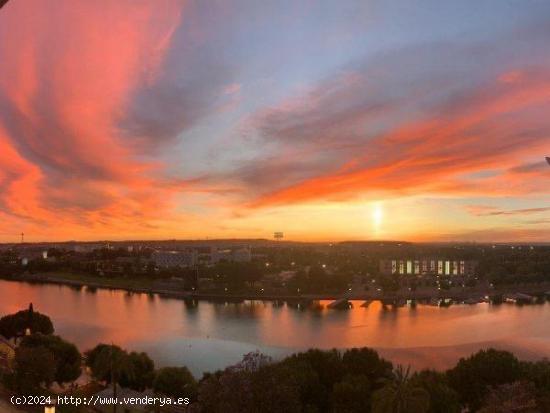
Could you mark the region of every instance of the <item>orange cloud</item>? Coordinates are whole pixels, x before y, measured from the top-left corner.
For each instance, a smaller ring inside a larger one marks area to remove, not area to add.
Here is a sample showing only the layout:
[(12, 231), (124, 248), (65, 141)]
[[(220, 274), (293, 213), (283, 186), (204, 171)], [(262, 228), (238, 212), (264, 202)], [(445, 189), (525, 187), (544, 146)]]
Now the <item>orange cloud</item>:
[(55, 6), (42, 2), (35, 3), (13, 2), (0, 14), (0, 59), (0, 180), (2, 187), (1, 205), (3, 226), (25, 228), (34, 234), (77, 237), (103, 227), (103, 231), (114, 233), (122, 228), (143, 226), (169, 205), (168, 200), (179, 188), (164, 183), (157, 163), (145, 159), (132, 146), (118, 124), (136, 88), (145, 82), (152, 82), (157, 75), (172, 34), (179, 24), (183, 5), (179, 0), (158, 2), (138, 1), (95, 2), (79, 1), (59, 1)]
[[(363, 137), (364, 144), (359, 146), (356, 135), (346, 133), (346, 126), (354, 126), (354, 122), (348, 118), (342, 123), (342, 112), (327, 113), (322, 105), (331, 105), (330, 101), (315, 103), (315, 110), (299, 109), (305, 119), (303, 126), (298, 118), (290, 117), (295, 140), (299, 141), (302, 134), (315, 136), (318, 142), (330, 142), (342, 130), (340, 145), (344, 145), (347, 139), (355, 144), (349, 159), (340, 160), (342, 166), (329, 173), (323, 173), (279, 190), (262, 195), (249, 204), (254, 208), (346, 196), (350, 198), (370, 192), (394, 194), (464, 195), (508, 195), (542, 191), (546, 188), (549, 170), (538, 168), (530, 179), (512, 168), (523, 158), (535, 156), (543, 150), (550, 133), (545, 114), (550, 108), (550, 80), (545, 69), (531, 71), (511, 82), (490, 81), (481, 86), (453, 97), (442, 104), (438, 102), (423, 119), (403, 122), (400, 126), (371, 138)], [(372, 110), (367, 106), (362, 114), (357, 108), (352, 116), (367, 120)], [(307, 119), (324, 119), (322, 128), (312, 128)], [(491, 177), (475, 176), (487, 171), (496, 171)], [(278, 116), (278, 125), (285, 124), (284, 117)], [(277, 129), (272, 137), (279, 138)], [(270, 119), (263, 118), (269, 125)], [(285, 134), (279, 139), (287, 139)]]

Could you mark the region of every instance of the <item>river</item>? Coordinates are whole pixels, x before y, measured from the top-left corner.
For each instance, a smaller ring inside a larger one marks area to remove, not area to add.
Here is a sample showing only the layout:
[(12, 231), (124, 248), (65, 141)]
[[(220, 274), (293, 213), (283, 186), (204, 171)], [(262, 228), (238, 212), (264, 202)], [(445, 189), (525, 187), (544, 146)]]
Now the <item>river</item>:
[(550, 355), (550, 303), (527, 306), (481, 304), (473, 305), (456, 305), (446, 308), (419, 305), (415, 307), (385, 308), (376, 300), (367, 308), (361, 307), (361, 302), (354, 302), (354, 308), (346, 311), (325, 309), (301, 311), (286, 305), (279, 307), (268, 301), (247, 301), (240, 303), (215, 303), (201, 300), (197, 305), (190, 305), (182, 300), (143, 294), (131, 294), (121, 291), (99, 289), (95, 291), (48, 284), (32, 284), (0, 280), (0, 316), (26, 308), (31, 301), (36, 311), (49, 315), (54, 323), (56, 333), (77, 344), (81, 350), (89, 349), (99, 342), (114, 343), (130, 350), (147, 351), (158, 365), (186, 365), (198, 377), (205, 371), (212, 371), (238, 362), (245, 353), (257, 350), (277, 358), (309, 347), (328, 348), (342, 348), (366, 346), (375, 348), (384, 356), (397, 363), (410, 364), (416, 369), (429, 367), (443, 369), (453, 365), (460, 357), (489, 346), (511, 350), (524, 359), (535, 359)]

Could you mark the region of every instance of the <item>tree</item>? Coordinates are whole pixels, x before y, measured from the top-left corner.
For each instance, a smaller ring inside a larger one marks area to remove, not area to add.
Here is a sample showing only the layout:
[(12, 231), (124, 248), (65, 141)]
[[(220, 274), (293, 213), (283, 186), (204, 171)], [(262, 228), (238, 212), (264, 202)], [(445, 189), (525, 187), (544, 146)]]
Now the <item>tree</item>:
[(34, 334), (29, 336), (25, 336), (21, 342), (20, 347), (32, 349), (43, 347), (50, 351), (53, 356), (55, 365), (54, 370), (54, 380), (59, 384), (70, 382), (75, 380), (81, 375), (81, 366), (82, 358), (80, 353), (75, 345), (64, 340), (58, 336), (37, 334)]
[(290, 369), (286, 367), (277, 365), (264, 365), (257, 370), (251, 372), (251, 381), (252, 407), (251, 412), (274, 413), (284, 412), (287, 413), (299, 413), (302, 411), (298, 384)]
[[(89, 350), (84, 353), (85, 357), (85, 365), (91, 369), (92, 370), (96, 365), (96, 361), (98, 357), (99, 354), (105, 349), (107, 349), (111, 347), (111, 345), (101, 343), (97, 345), (94, 348)], [(105, 379), (98, 377), (96, 377), (96, 379), (101, 380), (105, 380)], [(115, 346), (118, 349), (123, 350), (116, 346)]]
[(19, 346), (16, 350), (15, 355), (15, 366), (17, 387), (20, 392), (34, 392), (42, 383), (48, 388), (55, 379), (55, 368), (56, 366), (54, 356), (50, 350), (41, 346), (32, 348)]
[(28, 309), (20, 311), (14, 314), (8, 315), (0, 318), (0, 334), (9, 339), (14, 338), (16, 339), (25, 335), (28, 330), (31, 334), (38, 333), (47, 335), (49, 334), (53, 334), (54, 328), (50, 318), (47, 316), (35, 311), (31, 302)]
[(128, 353), (116, 345), (99, 344), (93, 349), (86, 353), (86, 365), (91, 368), (92, 376), (97, 380), (104, 381), (112, 384), (119, 383), (120, 378), (124, 377), (127, 381), (134, 380), (135, 374), (135, 367), (128, 356)]
[(550, 360), (545, 359), (537, 362), (521, 362), (522, 375), (524, 379), (534, 383), (538, 391), (544, 392), (550, 395)]
[(154, 361), (144, 352), (139, 353), (135, 352), (132, 352), (127, 355), (128, 361), (127, 361), (130, 366), (131, 376), (127, 376), (125, 372), (122, 372), (120, 379), (120, 385), (122, 386), (131, 388), (138, 391), (142, 391), (152, 386), (155, 374), (154, 371)]
[(379, 286), (381, 287), (383, 292), (386, 293), (395, 292), (399, 290), (399, 279), (394, 276), (380, 276), (378, 282)]
[(332, 391), (332, 399), (333, 411), (336, 413), (363, 413), (368, 410), (371, 402), (371, 384), (366, 375), (348, 375), (340, 382), (335, 384)]
[(316, 349), (312, 349), (305, 352), (292, 355), (281, 362), (282, 365), (288, 367), (292, 373), (300, 389), (301, 400), (304, 406), (312, 406), (321, 411), (326, 410), (331, 401), (330, 398), (332, 389), (335, 383), (341, 381), (345, 373), (340, 354), (337, 350), (333, 350), (325, 351)]
[(153, 388), (155, 392), (166, 396), (175, 398), (184, 397), (188, 397), (195, 400), (197, 392), (197, 382), (186, 367), (165, 367), (158, 370), (155, 375), (153, 383)]
[[(101, 380), (112, 385), (113, 397), (117, 398), (117, 386), (121, 378), (129, 382), (135, 381), (135, 367), (130, 358), (127, 352), (123, 350), (118, 346), (112, 345), (99, 344), (87, 353), (86, 364), (91, 368), (92, 376), (98, 380)], [(113, 413), (116, 413), (117, 405), (113, 404)]]
[(255, 352), (250, 352), (244, 355), (241, 361), (234, 366), (231, 367), (236, 370), (243, 370), (251, 372), (257, 371), (261, 368), (268, 365), (272, 363), (272, 358), (263, 354), (258, 351), (253, 351)]
[(411, 376), (411, 382), (416, 386), (421, 387), (427, 391), (430, 397), (430, 405), (428, 413), (461, 413), (461, 408), (458, 393), (449, 386), (446, 374), (430, 370), (424, 370)]
[(293, 372), (289, 367), (278, 364), (268, 364), (255, 369), (249, 369), (234, 366), (213, 374), (206, 374), (200, 384), (200, 389), (198, 399), (200, 407), (205, 411), (213, 413), (237, 412), (244, 413), (255, 413), (259, 412), (276, 413), (283, 411), (289, 413), (302, 413), (299, 389), (299, 385)]
[(228, 368), (223, 371), (219, 371), (213, 374), (208, 374), (201, 380), (198, 398), (199, 404), (204, 412), (215, 413), (236, 412), (247, 413), (252, 411), (253, 399), (251, 380), (251, 373), (243, 370), (236, 370)]
[(410, 366), (405, 370), (402, 366), (398, 366), (395, 370), (392, 379), (383, 379), (384, 386), (373, 394), (372, 409), (373, 413), (405, 413), (409, 412), (422, 413), (427, 413), (430, 405), (429, 395), (427, 391), (411, 382), (409, 379), (410, 371)]
[(86, 366), (90, 367), (93, 377), (97, 380), (104, 381), (112, 384), (117, 383), (122, 386), (130, 388), (138, 391), (142, 391), (152, 386), (154, 377), (154, 362), (146, 353), (128, 352), (115, 345), (109, 345), (101, 343), (85, 353)]
[(482, 408), (477, 412), (482, 413), (536, 413), (547, 410), (539, 409), (537, 401), (535, 388), (532, 383), (518, 382), (508, 384), (504, 384), (493, 388), (488, 393)]
[(366, 348), (353, 348), (345, 351), (342, 356), (342, 360), (346, 373), (357, 375), (366, 375), (369, 380), (373, 384), (378, 383), (382, 377), (391, 377), (393, 368), (392, 363), (380, 357), (374, 349)]
[(514, 355), (508, 352), (490, 349), (488, 350), (482, 350), (467, 358), (462, 358), (455, 367), (447, 372), (450, 385), (458, 392), (462, 403), (468, 406), (471, 410), (475, 410), (479, 408), (489, 389), (489, 386), (496, 386), (502, 384), (511, 383), (520, 379), (522, 373), (520, 363)]

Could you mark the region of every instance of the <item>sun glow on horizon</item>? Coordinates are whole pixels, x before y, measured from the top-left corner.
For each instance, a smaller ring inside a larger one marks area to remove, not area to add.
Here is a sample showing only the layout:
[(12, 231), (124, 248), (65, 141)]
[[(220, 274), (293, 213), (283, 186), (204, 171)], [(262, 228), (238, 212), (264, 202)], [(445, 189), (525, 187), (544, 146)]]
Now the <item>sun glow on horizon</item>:
[(383, 204), (380, 202), (376, 202), (373, 206), (372, 217), (374, 232), (377, 236), (380, 232), (383, 221), (384, 215)]
[[(58, 0), (54, 9), (44, 2), (7, 2), (0, 15), (0, 242), (18, 242), (23, 231), (27, 241), (230, 238), (270, 238), (274, 231), (284, 231), (286, 241), (328, 241), (390, 239), (413, 241), (512, 241), (547, 242), (550, 238), (550, 169), (544, 158), (550, 129), (546, 116), (550, 108), (550, 52), (547, 46), (550, 2), (481, 7), (472, 0), (455, 7), (440, 1), (404, 14), (401, 7), (380, 3), (375, 20), (361, 1), (314, 3), (294, 1), (291, 9), (278, 2), (246, 8), (175, 0), (149, 1), (107, 0), (100, 7), (86, 0)], [(476, 10), (476, 19), (457, 19), (457, 10)], [(467, 33), (457, 46), (457, 33)], [(288, 23), (282, 36), (279, 22)]]

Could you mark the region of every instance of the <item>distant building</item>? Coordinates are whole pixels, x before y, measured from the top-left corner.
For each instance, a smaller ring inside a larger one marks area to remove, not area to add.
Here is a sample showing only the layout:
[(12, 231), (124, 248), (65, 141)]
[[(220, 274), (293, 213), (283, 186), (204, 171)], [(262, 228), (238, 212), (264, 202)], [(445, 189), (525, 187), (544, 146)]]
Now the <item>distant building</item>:
[(211, 247), (208, 253), (201, 253), (200, 260), (208, 264), (216, 264), (223, 261), (228, 262), (250, 262), (252, 259), (252, 255), (251, 251), (249, 247), (243, 247), (223, 248)]
[(156, 251), (152, 253), (151, 258), (154, 262), (156, 266), (161, 267), (192, 267), (197, 264), (197, 260), (198, 254), (196, 250), (191, 250), (187, 251)]
[(21, 260), (22, 265), (25, 266), (31, 261), (37, 259), (44, 259), (44, 260), (48, 258), (48, 251), (45, 249), (40, 247), (36, 248), (29, 247), (23, 249), (18, 252), (18, 254)]
[(250, 248), (241, 248), (233, 251), (232, 255), (233, 261), (238, 262), (250, 262), (252, 258), (252, 256)]
[(387, 275), (455, 275), (470, 276), (475, 275), (477, 265), (477, 261), (469, 260), (452, 260), (440, 258), (424, 258), (422, 259), (388, 259), (380, 261), (380, 273)]
[(151, 258), (157, 266), (164, 267), (190, 267), (198, 264), (209, 265), (213, 265), (222, 262), (250, 262), (252, 259), (251, 249), (247, 246), (215, 247), (217, 246), (196, 246), (178, 250), (175, 249), (171, 250), (160, 249), (153, 252)]

